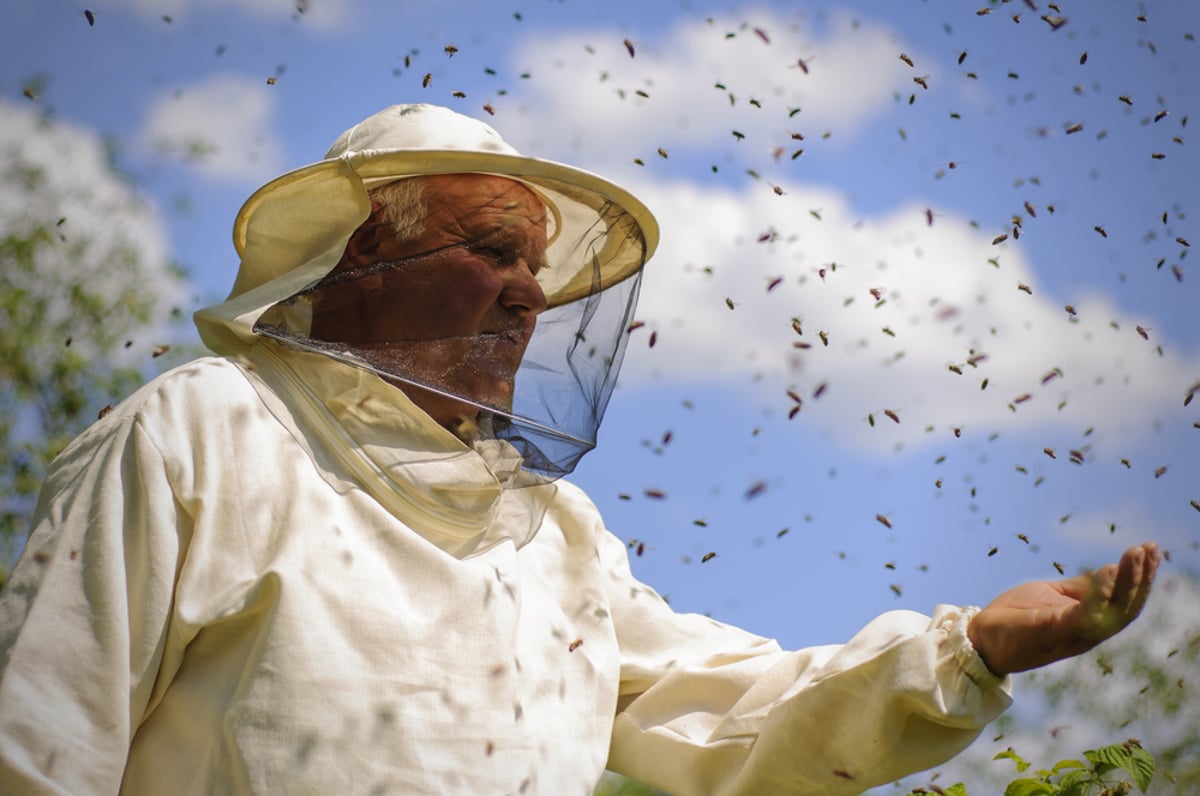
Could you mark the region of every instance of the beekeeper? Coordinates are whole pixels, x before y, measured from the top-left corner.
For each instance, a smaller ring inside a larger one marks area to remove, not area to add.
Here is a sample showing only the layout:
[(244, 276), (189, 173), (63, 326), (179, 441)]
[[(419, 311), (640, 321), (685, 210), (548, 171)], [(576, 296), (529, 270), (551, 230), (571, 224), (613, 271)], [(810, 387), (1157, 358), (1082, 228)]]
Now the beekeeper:
[(1128, 551), (1120, 563), (1080, 579), (1018, 587), (984, 609), (939, 606), (931, 618), (907, 611), (883, 614), (846, 644), (783, 653), (775, 643), (701, 616), (678, 614), (630, 574), (626, 553), (582, 491), (560, 479), (591, 446), (616, 378), (643, 266), (656, 247), (657, 224), (643, 203), (602, 177), (519, 154), (485, 124), (440, 107), (392, 106), (342, 134), (324, 160), (284, 175), (253, 194), (236, 218), (234, 238), (242, 263), (229, 299), (195, 316), (204, 342), (216, 353), (154, 379), (79, 437), (54, 463), (39, 503), (33, 532), (0, 607), (0, 793), (502, 793), (589, 794), (606, 766), (678, 793), (852, 793), (943, 762), (964, 748), (1010, 703), (1006, 674), (1083, 651), (1130, 622), (1145, 600), (1159, 557), (1152, 543)]

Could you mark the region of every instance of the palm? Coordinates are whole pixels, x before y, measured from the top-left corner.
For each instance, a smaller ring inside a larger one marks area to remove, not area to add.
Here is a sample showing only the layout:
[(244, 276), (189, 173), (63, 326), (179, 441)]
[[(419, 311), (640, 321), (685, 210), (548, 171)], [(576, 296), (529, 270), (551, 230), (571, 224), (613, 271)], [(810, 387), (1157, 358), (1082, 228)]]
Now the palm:
[(1031, 669), (1084, 652), (1123, 629), (1139, 614), (1147, 598), (1160, 558), (1156, 544), (1147, 543), (1127, 550), (1118, 564), (1112, 564), (1087, 574), (1059, 581), (1026, 583), (1002, 593), (974, 618), (968, 631), (971, 641), (992, 671), (1001, 674)]

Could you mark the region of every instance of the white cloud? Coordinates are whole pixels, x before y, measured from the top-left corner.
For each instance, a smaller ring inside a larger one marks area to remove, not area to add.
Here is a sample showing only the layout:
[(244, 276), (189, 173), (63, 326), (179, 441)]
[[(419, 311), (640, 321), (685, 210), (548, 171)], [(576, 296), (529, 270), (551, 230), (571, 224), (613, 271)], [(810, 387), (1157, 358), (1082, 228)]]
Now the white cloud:
[[(783, 413), (790, 407), (784, 389), (791, 387), (805, 398), (804, 417), (860, 444), (889, 447), (928, 438), (927, 426), (947, 435), (953, 426), (983, 434), (1001, 428), (1066, 426), (1076, 431), (1095, 425), (1120, 436), (1126, 418), (1143, 417), (1182, 400), (1200, 366), (1140, 336), (1135, 327), (1154, 328), (1154, 319), (1126, 317), (1102, 295), (1082, 295), (1074, 302), (1075, 317), (1044, 295), (1018, 240), (992, 245), (993, 233), (982, 233), (951, 213), (937, 210), (930, 226), (924, 208), (912, 204), (875, 218), (857, 218), (843, 199), (828, 190), (788, 185), (781, 196), (759, 183), (739, 194), (648, 182), (629, 186), (659, 214), (663, 243), (647, 270), (639, 313), (648, 328), (632, 341), (621, 383), (630, 388), (654, 380), (756, 387)], [(1030, 235), (1036, 223), (1053, 224), (1053, 218), (1027, 220)], [(812, 397), (819, 383), (829, 385), (821, 399)], [(646, 346), (649, 331), (658, 332), (654, 349)], [(800, 318), (802, 336), (793, 331), (791, 318)], [(885, 409), (898, 413), (900, 425), (886, 418)]]
[(267, 20), (292, 18), (305, 25), (309, 29), (324, 33), (339, 32), (355, 16), (358, 3), (353, 0), (111, 0), (109, 7), (124, 6), (151, 19), (158, 20), (168, 16), (174, 23), (202, 10), (209, 13), (230, 11), (254, 18)]
[(275, 102), (271, 89), (264, 81), (238, 75), (217, 75), (158, 99), (150, 109), (140, 137), (143, 148), (183, 160), (201, 173), (214, 179), (253, 183), (276, 175), (282, 169), (277, 154), (282, 148), (270, 128)]
[[(929, 69), (915, 72), (897, 57), (902, 48), (895, 34), (883, 26), (837, 14), (830, 16), (828, 36), (815, 36), (802, 15), (786, 17), (775, 11), (750, 12), (747, 23), (731, 19), (686, 21), (657, 39), (631, 41), (636, 56), (628, 56), (622, 33), (612, 30), (528, 38), (516, 48), (518, 68), (534, 75), (520, 94), (532, 107), (553, 109), (551, 114), (512, 115), (504, 119), (505, 136), (530, 150), (558, 157), (585, 156), (592, 167), (629, 163), (632, 156), (648, 153), (628, 151), (631, 140), (646, 145), (646, 135), (630, 136), (630, 130), (659, 130), (681, 149), (734, 143), (733, 130), (744, 135), (738, 150), (765, 160), (775, 147), (795, 148), (792, 132), (815, 137), (835, 128), (839, 137), (850, 138), (856, 128), (892, 105), (894, 92), (916, 90), (911, 77), (931, 74)], [(908, 48), (919, 67), (920, 54)], [(553, 139), (541, 138), (550, 129)]]

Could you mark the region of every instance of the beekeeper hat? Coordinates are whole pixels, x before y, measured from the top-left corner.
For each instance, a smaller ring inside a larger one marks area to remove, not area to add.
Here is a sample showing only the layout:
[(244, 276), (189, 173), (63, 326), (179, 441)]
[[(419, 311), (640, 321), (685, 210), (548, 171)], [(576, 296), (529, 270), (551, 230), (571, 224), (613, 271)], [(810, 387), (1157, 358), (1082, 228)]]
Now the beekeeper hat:
[(343, 133), (320, 161), (282, 175), (257, 190), (239, 210), (232, 237), (243, 262), (230, 298), (257, 288), (304, 263), (344, 239), (365, 219), (365, 190), (410, 176), (456, 173), (477, 173), (508, 177), (526, 184), (545, 202), (550, 213), (547, 267), (537, 275), (551, 308), (607, 288), (638, 272), (657, 246), (658, 226), (648, 207), (622, 188), (590, 172), (560, 163), (521, 155), (487, 124), (442, 107), (423, 104), (389, 106)]

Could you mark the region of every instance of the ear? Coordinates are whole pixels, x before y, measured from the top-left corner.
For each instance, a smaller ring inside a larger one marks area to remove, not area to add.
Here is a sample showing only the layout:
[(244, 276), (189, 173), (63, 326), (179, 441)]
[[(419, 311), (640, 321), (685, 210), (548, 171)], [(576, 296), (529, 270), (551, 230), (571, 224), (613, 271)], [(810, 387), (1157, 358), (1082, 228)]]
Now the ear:
[(372, 213), (352, 235), (348, 241), (342, 257), (338, 264), (338, 268), (371, 264), (375, 259), (379, 246), (388, 237), (389, 225), (380, 221), (377, 216), (378, 205), (372, 201)]

